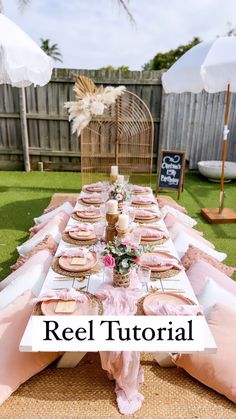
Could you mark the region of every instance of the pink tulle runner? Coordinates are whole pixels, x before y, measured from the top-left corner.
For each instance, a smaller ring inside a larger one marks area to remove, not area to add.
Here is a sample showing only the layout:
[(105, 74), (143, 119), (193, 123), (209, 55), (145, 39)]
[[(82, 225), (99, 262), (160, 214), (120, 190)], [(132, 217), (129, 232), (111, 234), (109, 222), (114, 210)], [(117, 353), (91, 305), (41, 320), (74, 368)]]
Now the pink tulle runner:
[(194, 316), (199, 314), (203, 314), (202, 308), (200, 306), (196, 305), (175, 305), (169, 304), (157, 305), (153, 305), (149, 304), (151, 305), (149, 306), (155, 315), (177, 315)]
[[(116, 392), (118, 408), (123, 415), (131, 415), (141, 408), (142, 403), (144, 399), (143, 395), (138, 391), (139, 387), (139, 384), (143, 382), (143, 372), (140, 366), (140, 353), (135, 351), (130, 352), (115, 351), (111, 352), (100, 352), (102, 368), (108, 372), (109, 376), (115, 379), (116, 383), (115, 392)], [(136, 303), (143, 293), (137, 289), (114, 288), (111, 284), (106, 283), (99, 288), (96, 295), (103, 301), (104, 313), (106, 315), (135, 315), (137, 308)]]

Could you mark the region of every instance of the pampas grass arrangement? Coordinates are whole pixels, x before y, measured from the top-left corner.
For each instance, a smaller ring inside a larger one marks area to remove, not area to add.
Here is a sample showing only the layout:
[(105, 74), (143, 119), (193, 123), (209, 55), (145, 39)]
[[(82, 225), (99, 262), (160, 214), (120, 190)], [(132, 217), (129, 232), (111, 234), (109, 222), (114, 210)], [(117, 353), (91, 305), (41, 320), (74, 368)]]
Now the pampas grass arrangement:
[(87, 77), (83, 76), (78, 76), (73, 89), (76, 97), (76, 101), (66, 102), (64, 107), (68, 109), (69, 117), (69, 121), (72, 121), (72, 131), (73, 133), (77, 132), (78, 137), (81, 132), (89, 123), (94, 116), (102, 115), (105, 109), (116, 101), (117, 97), (119, 97), (126, 90), (125, 86), (114, 87), (110, 86), (105, 87), (101, 86), (100, 87), (96, 87), (93, 81)]

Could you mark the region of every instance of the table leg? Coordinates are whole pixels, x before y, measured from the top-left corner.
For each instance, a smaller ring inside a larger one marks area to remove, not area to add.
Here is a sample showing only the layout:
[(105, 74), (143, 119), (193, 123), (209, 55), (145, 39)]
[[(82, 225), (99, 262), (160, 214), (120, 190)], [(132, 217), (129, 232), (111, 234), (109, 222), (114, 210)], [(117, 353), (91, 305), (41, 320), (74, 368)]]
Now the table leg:
[(152, 354), (154, 357), (154, 358), (158, 364), (162, 367), (174, 367), (176, 366), (173, 362), (169, 353), (165, 352), (155, 352)]
[(73, 368), (77, 366), (82, 359), (86, 354), (86, 352), (66, 352), (59, 360), (57, 364), (57, 368)]

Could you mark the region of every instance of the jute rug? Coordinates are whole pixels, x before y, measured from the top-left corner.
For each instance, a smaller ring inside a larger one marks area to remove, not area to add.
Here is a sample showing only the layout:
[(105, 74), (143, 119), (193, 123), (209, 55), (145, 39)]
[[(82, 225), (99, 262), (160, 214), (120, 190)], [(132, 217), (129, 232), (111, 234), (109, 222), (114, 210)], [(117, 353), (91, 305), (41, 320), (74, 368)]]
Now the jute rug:
[[(105, 371), (101, 369), (99, 355), (89, 353), (75, 369), (58, 369), (53, 365), (31, 379), (20, 387), (0, 408), (0, 419), (85, 419), (89, 418), (106, 419), (115, 419), (124, 417), (118, 413), (114, 390), (114, 383), (108, 380)], [(236, 419), (236, 408), (234, 404), (219, 394), (197, 382), (182, 370), (177, 368), (160, 368), (150, 355), (144, 354), (142, 358), (142, 365), (144, 369), (145, 383), (139, 388), (145, 398), (141, 410), (132, 416), (134, 418), (153, 419)]]
[[(99, 354), (88, 353), (76, 368), (70, 369), (57, 369), (55, 363), (25, 383), (0, 407), (0, 419), (112, 419), (124, 417), (118, 413), (114, 390), (114, 382), (109, 381), (105, 372), (101, 367)], [(236, 406), (226, 398), (198, 382), (181, 369), (177, 368), (160, 368), (150, 354), (143, 354), (141, 363), (144, 370), (145, 383), (139, 388), (145, 398), (141, 410), (131, 417), (147, 419), (236, 419)], [(68, 200), (75, 204), (75, 194), (55, 194), (52, 198), (50, 205), (58, 205)]]

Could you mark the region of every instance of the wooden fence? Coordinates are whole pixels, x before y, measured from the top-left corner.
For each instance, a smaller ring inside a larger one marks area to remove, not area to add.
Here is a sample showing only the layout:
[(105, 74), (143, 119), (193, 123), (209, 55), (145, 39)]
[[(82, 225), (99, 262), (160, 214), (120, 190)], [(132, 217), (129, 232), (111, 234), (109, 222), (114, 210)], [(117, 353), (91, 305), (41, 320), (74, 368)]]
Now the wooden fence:
[[(172, 149), (185, 150), (187, 159), (189, 160), (189, 168), (193, 169), (197, 168), (197, 162), (203, 160), (221, 160), (223, 139), (225, 100), (226, 96), (224, 92), (213, 94), (203, 92), (199, 94), (186, 93), (181, 95), (173, 94), (163, 95), (162, 104), (160, 141), (161, 145), (164, 149)], [(227, 160), (236, 161), (236, 94), (231, 94), (229, 120), (229, 131), (227, 153)]]
[[(36, 170), (38, 161), (44, 162), (44, 167), (49, 170), (80, 170), (80, 151), (78, 138), (71, 134), (71, 129), (68, 119), (67, 111), (64, 107), (64, 101), (74, 100), (73, 87), (75, 74), (79, 73), (92, 78), (96, 84), (111, 85), (125, 85), (128, 90), (137, 94), (147, 105), (151, 111), (154, 121), (155, 128), (154, 151), (154, 167), (156, 168), (157, 153), (159, 141), (159, 133), (162, 89), (159, 72), (128, 72), (96, 70), (81, 70), (55, 69), (50, 83), (43, 87), (26, 87), (26, 101), (31, 167)], [(19, 90), (3, 84), (0, 88), (0, 169), (23, 169), (23, 157), (19, 107)]]
[[(190, 170), (196, 168), (199, 160), (212, 160), (221, 158), (224, 107), (225, 103), (225, 93), (210, 94), (204, 93), (196, 95), (188, 93), (180, 95), (171, 94), (167, 95), (162, 93), (160, 73), (153, 71), (133, 71), (124, 72), (118, 71), (113, 72), (102, 70), (79, 70), (55, 69), (50, 83), (43, 87), (26, 87), (27, 126), (28, 124), (31, 167), (36, 170), (38, 161), (44, 162), (45, 169), (52, 170), (80, 170), (80, 151), (78, 138), (74, 135), (72, 137), (67, 112), (64, 108), (64, 101), (74, 100), (73, 87), (75, 73), (80, 73), (92, 78), (96, 84), (111, 85), (125, 85), (127, 89), (141, 97), (151, 111), (154, 121), (154, 170), (156, 170), (159, 148), (170, 149), (186, 150)], [(23, 156), (19, 109), (19, 89), (6, 85), (0, 85), (0, 169), (14, 170), (23, 168)], [(229, 127), (230, 131), (228, 145), (227, 160), (236, 161), (236, 95), (232, 94), (231, 99)]]

